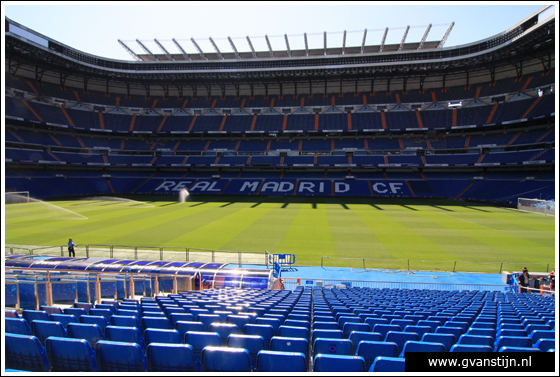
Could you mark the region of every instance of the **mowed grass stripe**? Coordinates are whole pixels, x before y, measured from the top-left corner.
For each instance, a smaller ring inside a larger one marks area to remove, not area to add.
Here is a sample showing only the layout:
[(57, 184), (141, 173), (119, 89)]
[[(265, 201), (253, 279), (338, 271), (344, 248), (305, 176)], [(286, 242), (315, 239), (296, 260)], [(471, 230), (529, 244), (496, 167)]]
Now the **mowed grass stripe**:
[(284, 204), (276, 203), (263, 203), (257, 202), (249, 207), (253, 210), (257, 208), (262, 209), (267, 207), (268, 211), (263, 212), (261, 216), (236, 235), (221, 247), (227, 250), (254, 251), (258, 252), (267, 250), (271, 253), (277, 253), (281, 243), (298, 212), (298, 210), (293, 206), (284, 207)]
[(285, 253), (296, 254), (296, 261), (300, 264), (306, 264), (319, 265), (321, 256), (334, 254), (336, 251), (333, 243), (328, 221), (326, 206), (321, 203), (317, 203), (315, 208), (310, 209), (310, 204), (290, 203), (288, 207), (292, 210), (297, 210), (297, 214), (293, 220), (280, 245), (277, 253)]

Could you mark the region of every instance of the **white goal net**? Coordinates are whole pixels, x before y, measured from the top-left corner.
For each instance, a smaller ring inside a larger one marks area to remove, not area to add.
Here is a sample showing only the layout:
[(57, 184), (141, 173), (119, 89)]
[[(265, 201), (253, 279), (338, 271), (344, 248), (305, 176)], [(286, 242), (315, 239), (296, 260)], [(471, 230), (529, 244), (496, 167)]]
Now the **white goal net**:
[(22, 191), (18, 192), (5, 192), (5, 204), (25, 203), (29, 203), (30, 199), (29, 198), (29, 191)]
[(555, 200), (550, 201), (537, 199), (518, 198), (518, 202), (517, 209), (521, 211), (525, 211), (539, 213), (547, 215), (555, 216)]

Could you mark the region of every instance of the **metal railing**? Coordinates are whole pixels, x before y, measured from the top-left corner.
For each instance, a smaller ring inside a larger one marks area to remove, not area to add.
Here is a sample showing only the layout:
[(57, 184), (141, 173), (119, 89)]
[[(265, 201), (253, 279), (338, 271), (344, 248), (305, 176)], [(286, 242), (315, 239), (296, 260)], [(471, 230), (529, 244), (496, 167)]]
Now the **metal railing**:
[[(117, 245), (91, 244), (79, 244), (75, 246), (75, 257), (98, 257), (130, 259), (136, 260), (141, 259), (168, 261), (227, 263), (236, 264), (240, 267), (244, 265), (265, 265), (269, 267), (269, 251), (258, 252), (218, 250), (182, 247), (173, 247), (167, 246), (163, 247), (145, 246)], [(12, 245), (4, 247), (6, 254), (51, 255), (68, 256), (67, 245), (57, 246)]]

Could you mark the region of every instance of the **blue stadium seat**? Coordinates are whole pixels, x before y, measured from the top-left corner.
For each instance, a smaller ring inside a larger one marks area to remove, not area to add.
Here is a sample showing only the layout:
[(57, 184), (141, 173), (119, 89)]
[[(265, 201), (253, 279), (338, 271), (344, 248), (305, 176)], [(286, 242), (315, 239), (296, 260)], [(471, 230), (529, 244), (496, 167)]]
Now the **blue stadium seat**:
[(147, 346), (147, 363), (149, 372), (201, 372), (201, 366), (200, 362), (195, 356), (194, 350), (192, 346), (187, 344), (174, 344), (152, 343)]
[(498, 352), (498, 350), (505, 346), (510, 347), (532, 347), (532, 342), (531, 338), (527, 337), (505, 336), (498, 336), (494, 344), (494, 352)]
[(468, 345), (456, 344), (451, 347), (451, 348), (449, 352), (493, 352), (492, 347), (483, 345)]
[(207, 332), (209, 328), (212, 323), (221, 323), (220, 316), (216, 314), (210, 314), (202, 313), (204, 314), (199, 314), (197, 317), (197, 321), (202, 323), (205, 330)]
[(132, 316), (136, 317), (140, 322), (141, 314), (139, 310), (123, 309), (122, 308), (122, 307), (118, 309), (116, 315), (123, 316)]
[(276, 336), (271, 339), (270, 344), (270, 351), (276, 351), (290, 353), (302, 353), (305, 357), (306, 360), (308, 360), (309, 345), (307, 338), (298, 338), (288, 337)]
[(315, 321), (317, 322), (313, 322), (312, 329), (315, 330), (338, 330), (339, 328), (338, 323), (334, 321), (326, 322), (328, 321)]
[(400, 353), (399, 357), (404, 358), (407, 352), (446, 352), (446, 348), (443, 344), (439, 343), (433, 343), (418, 341), (407, 341), (404, 346), (401, 353)]
[(436, 329), (435, 333), (440, 334), (451, 334), (455, 336), (455, 339), (459, 339), (459, 338), (463, 333), (463, 329), (458, 327), (449, 327), (441, 326)]
[(220, 334), (220, 339), (221, 337), (222, 344), (227, 344), (227, 340), (230, 335), (233, 334), (239, 334), (240, 332), (239, 328), (235, 324), (221, 323), (212, 323), (209, 327), (209, 332), (216, 332)]
[(463, 334), (459, 339), (456, 344), (469, 345), (486, 345), (492, 347), (493, 347), (494, 343), (494, 338), (493, 338), (489, 336), (479, 336), (475, 335)]
[(389, 323), (392, 325), (396, 325), (400, 327), (402, 329), (399, 331), (404, 331), (405, 327), (410, 325), (414, 325), (415, 322), (412, 320), (398, 319), (394, 319)]
[(420, 337), (416, 333), (410, 332), (393, 331), (389, 331), (385, 339), (385, 342), (393, 342), (397, 344), (399, 348), (399, 355), (403, 348), (404, 344), (408, 341), (419, 341)]
[(135, 343), (139, 345), (143, 351), (145, 348), (144, 339), (139, 328), (133, 327), (107, 326), (105, 330), (105, 336), (106, 340), (117, 342)]
[(346, 323), (345, 323), (342, 329), (343, 331), (343, 338), (348, 338), (352, 332), (358, 331), (359, 332), (370, 332), (371, 330), (369, 324), (364, 323), (348, 322)]
[(413, 332), (417, 334), (420, 338), (421, 339), (424, 334), (427, 333), (432, 333), (433, 331), (431, 327), (427, 326), (426, 326), (407, 325), (404, 329), (403, 331), (406, 332)]
[(322, 354), (341, 355), (348, 355), (350, 356), (354, 354), (353, 351), (352, 343), (349, 339), (324, 338), (320, 337), (315, 339), (312, 347), (314, 355)]
[(496, 335), (496, 331), (494, 329), (488, 328), (474, 328), (470, 327), (466, 334), (468, 335), (485, 336), (489, 336), (493, 339), (495, 339)]
[(551, 349), (555, 349), (555, 340), (553, 339), (547, 339), (541, 338), (532, 346), (538, 348), (543, 352), (546, 352)]
[(46, 338), (50, 336), (63, 337), (67, 337), (67, 333), (66, 331), (60, 322), (53, 322), (47, 321), (35, 320), (31, 322), (31, 327), (33, 335), (37, 337), (43, 346), (44, 346)]
[(141, 320), (142, 331), (145, 331), (145, 329), (150, 328), (162, 329), (173, 330), (171, 323), (168, 318), (162, 317), (164, 318), (158, 317), (144, 316)]
[(90, 309), (88, 314), (91, 316), (104, 316), (108, 323), (110, 323), (110, 319), (113, 314), (111, 310), (109, 309), (95, 308), (91, 308), (93, 309)]
[(461, 328), (464, 334), (467, 331), (470, 326), (470, 323), (466, 322), (460, 322), (452, 320), (451, 320), (442, 325), (445, 327), (450, 327)]
[(175, 327), (177, 322), (180, 321), (192, 322), (193, 318), (192, 314), (184, 312), (182, 313), (171, 313), (169, 317), (171, 324)]
[(262, 350), (266, 350), (266, 345), (264, 340), (261, 336), (251, 335), (231, 334), (227, 339), (227, 347), (239, 348), (243, 348), (247, 350), (252, 360), (253, 367), (256, 368), (257, 364), (257, 354)]
[(99, 372), (95, 354), (90, 343), (84, 339), (78, 339), (55, 337), (50, 337), (46, 339), (46, 351), (49, 359), (52, 372)]
[(64, 308), (63, 312), (65, 313), (63, 314), (73, 315), (75, 316), (78, 321), (79, 321), (81, 316), (83, 315), (87, 315), (87, 313), (85, 309), (83, 308)]
[(140, 329), (141, 327), (138, 318), (134, 316), (114, 315), (111, 318), (110, 323), (112, 326), (131, 327), (136, 327)]
[(542, 351), (538, 348), (530, 347), (521, 347), (503, 346), (505, 347), (501, 347), (498, 352), (540, 352)]
[(524, 329), (522, 330), (502, 329), (497, 332), (496, 337), (497, 339), (501, 336), (518, 337), (524, 337), (528, 336), (528, 334)]
[(537, 344), (535, 343), (540, 339), (555, 339), (555, 331), (553, 330), (535, 330), (529, 334), (529, 338), (531, 339), (533, 344)]
[(427, 326), (431, 327), (433, 333), (434, 331), (435, 333), (436, 328), (440, 326), (440, 322), (436, 321), (422, 320), (420, 321), (418, 321), (416, 325), (419, 326)]
[(65, 329), (66, 329), (68, 324), (71, 323), (79, 323), (77, 319), (74, 315), (66, 314), (51, 314), (50, 317), (50, 321), (59, 322), (62, 324)]
[(308, 329), (309, 331), (311, 328), (311, 322), (309, 321), (298, 320), (290, 319), (286, 319), (286, 320), (283, 325), (283, 326), (298, 327), (304, 327)]
[(178, 330), (182, 338), (184, 339), (184, 336), (187, 331), (196, 331), (200, 332), (204, 331), (204, 328), (201, 322), (187, 321), (177, 321), (175, 324), (175, 329)]
[(246, 349), (238, 348), (207, 346), (202, 351), (202, 372), (251, 372), (253, 368), (252, 362), (249, 353)]
[(362, 341), (382, 341), (381, 334), (372, 332), (354, 331), (349, 334), (348, 339), (352, 342), (353, 346), (354, 353), (357, 351), (359, 343)]
[[(115, 305), (111, 304), (105, 304), (101, 303), (103, 304), (98, 304), (93, 308), (98, 309), (106, 309), (110, 310), (112, 314), (117, 314), (117, 308)], [(95, 315), (97, 314), (92, 314)]]
[(313, 372), (346, 372), (348, 373), (365, 372), (365, 362), (363, 357), (359, 356), (333, 355), (327, 354), (319, 354), (314, 357), (313, 364)]
[(274, 328), (270, 325), (248, 324), (246, 324), (243, 329), (243, 333), (246, 335), (257, 335), (262, 336), (268, 349), (269, 349), (270, 341), (274, 335)]
[(369, 368), (373, 363), (376, 357), (380, 356), (395, 357), (399, 357), (399, 349), (397, 344), (395, 343), (380, 341), (360, 341), (358, 347), (354, 355), (363, 357), (365, 361), (365, 369), (369, 371)]
[(44, 372), (50, 372), (50, 367), (48, 357), (44, 348), (37, 337), (33, 336), (16, 334), (5, 334), (5, 358), (6, 368), (25, 371)]
[(63, 314), (63, 312), (61, 308), (60, 307), (52, 306), (41, 305), (39, 308), (40, 311), (46, 311), (49, 315), (54, 314)]
[(32, 335), (32, 331), (29, 325), (25, 319), (21, 318), (10, 318), (6, 317), (5, 320), (5, 333), (17, 334), (24, 335)]
[(264, 317), (257, 317), (255, 323), (255, 324), (260, 325), (268, 325), (272, 326), (274, 332), (274, 336), (278, 334), (279, 328), (282, 324), (283, 323), (280, 319), (276, 318), (268, 317), (270, 318)]
[(278, 336), (282, 337), (303, 338), (308, 339), (309, 337), (309, 332), (308, 328), (303, 327), (281, 326), (280, 325)]
[(401, 331), (400, 326), (396, 325), (385, 325), (379, 324), (381, 325), (375, 325), (373, 328), (373, 332), (375, 332), (380, 333), (383, 339), (385, 340), (386, 336), (389, 331), (399, 332)]
[(147, 347), (150, 343), (159, 343), (178, 344), (182, 344), (182, 340), (178, 331), (176, 330), (163, 329), (147, 328), (144, 332), (144, 341)]
[(360, 317), (355, 316), (343, 315), (345, 316), (340, 316), (337, 321), (338, 323), (339, 329), (343, 330), (345, 324), (348, 323), (359, 323), (361, 322), (359, 318)]
[(444, 344), (445, 348), (446, 346), (446, 351), (449, 352), (450, 348), (456, 343), (456, 339), (454, 335), (450, 334), (443, 334), (429, 333), (425, 333), (420, 341), (424, 342), (439, 343)]
[(405, 359), (403, 358), (380, 356), (374, 360), (371, 366), (368, 370), (370, 372), (405, 372)]
[(102, 316), (96, 316), (84, 315), (80, 317), (80, 321), (81, 323), (90, 324), (97, 324), (100, 328), (103, 333), (108, 324), (106, 318)]
[(46, 311), (28, 310), (24, 310), (22, 314), (23, 317), (30, 325), (33, 320), (36, 320), (49, 321), (49, 316), (47, 312)]
[(193, 348), (196, 356), (200, 361), (202, 356), (202, 351), (204, 347), (211, 346), (222, 346), (222, 342), (219, 334), (215, 332), (214, 333), (208, 332), (191, 331), (187, 331), (184, 336), (184, 344), (190, 344)]
[(147, 372), (146, 358), (139, 344), (133, 343), (118, 342), (105, 340), (101, 340), (96, 345), (95, 349), (99, 370), (101, 372)]
[(231, 314), (226, 316), (226, 323), (231, 323), (237, 325), (239, 329), (243, 329), (246, 323), (247, 324), (253, 323), (253, 318), (250, 316), (240, 314), (238, 315)]
[(272, 350), (271, 351), (263, 350), (257, 354), (257, 372), (307, 372), (307, 359), (303, 353), (293, 352), (283, 352)]
[(68, 338), (86, 339), (89, 343), (93, 351), (95, 348), (95, 344), (100, 340), (104, 340), (105, 337), (103, 332), (98, 325), (94, 324), (73, 323), (69, 323), (67, 327), (67, 334)]
[(16, 310), (7, 310), (6, 308), (5, 313), (5, 318), (17, 318), (19, 319), (20, 317)]
[(84, 309), (89, 315), (89, 311), (92, 307), (93, 309), (93, 304), (89, 303), (79, 302), (74, 302), (73, 308), (80, 308)]

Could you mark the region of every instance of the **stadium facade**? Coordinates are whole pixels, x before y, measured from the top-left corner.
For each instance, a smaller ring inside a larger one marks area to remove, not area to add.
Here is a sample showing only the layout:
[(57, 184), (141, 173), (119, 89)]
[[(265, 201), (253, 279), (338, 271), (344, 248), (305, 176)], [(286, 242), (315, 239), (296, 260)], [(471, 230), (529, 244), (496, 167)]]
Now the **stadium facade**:
[(77, 50), (6, 19), (6, 104), (5, 159), (7, 191), (27, 191), (39, 198), (116, 194), (177, 194), (186, 187), (191, 194), (220, 195), (383, 197), (434, 197), (516, 204), (518, 197), (552, 199), (555, 191), (555, 83), (554, 74), (555, 18), (545, 7), (500, 34), (464, 46), (443, 47), (448, 32), (440, 41), (427, 41), (428, 28), (421, 41), (406, 43), (406, 32), (400, 44), (385, 44), (384, 38), (374, 45), (327, 47), (326, 38), (324, 48), (307, 48), (292, 51), (286, 35), (286, 50), (255, 51), (248, 37), (251, 52), (239, 52), (230, 38), (232, 51), (202, 51), (192, 39), (199, 52), (187, 54), (176, 39), (172, 41), (182, 53), (174, 54), (156, 40), (161, 53), (155, 53), (138, 41), (144, 52), (139, 55), (119, 40), (136, 61), (111, 60)]

